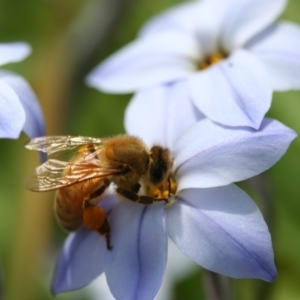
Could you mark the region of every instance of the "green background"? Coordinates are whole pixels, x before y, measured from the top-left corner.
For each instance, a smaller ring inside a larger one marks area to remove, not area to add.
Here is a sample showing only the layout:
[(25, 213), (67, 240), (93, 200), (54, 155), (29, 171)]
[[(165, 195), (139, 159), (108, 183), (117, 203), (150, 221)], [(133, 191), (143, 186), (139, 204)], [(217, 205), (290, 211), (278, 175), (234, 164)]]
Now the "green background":
[[(31, 56), (22, 62), (5, 66), (2, 68), (14, 71), (24, 76), (31, 85), (40, 101), (46, 120), (47, 134), (63, 134), (97, 136), (107, 136), (124, 132), (123, 123), (123, 113), (131, 95), (106, 95), (84, 85), (84, 79), (88, 72), (104, 58), (130, 41), (134, 39), (141, 25), (151, 16), (181, 1), (169, 0), (106, 0), (62, 0), (0, 0), (0, 42), (21, 40), (29, 42), (34, 50)], [(66, 235), (58, 226), (52, 211), (53, 193), (41, 194), (30, 193), (24, 189), (22, 184), (26, 176), (38, 163), (37, 154), (28, 151), (23, 147), (28, 138), (23, 134), (19, 140), (0, 140), (0, 258), (2, 289), (2, 297), (9, 300), (43, 300), (52, 299), (50, 292), (51, 276), (56, 257)], [(257, 280), (229, 280), (235, 299), (250, 300), (255, 299), (296, 300), (300, 298), (300, 144), (298, 137), (292, 144), (287, 153), (271, 170), (253, 180), (241, 184), (257, 202), (261, 208), (272, 233), (278, 276), (275, 282), (270, 284)], [(300, 133), (300, 92), (275, 93), (272, 106), (267, 115), (278, 119)], [(175, 299), (207, 299), (202, 281), (206, 274), (198, 267), (186, 279), (174, 283)], [(291, 0), (281, 18), (300, 23), (300, 1)], [(55, 299), (89, 299), (88, 289), (58, 295)]]

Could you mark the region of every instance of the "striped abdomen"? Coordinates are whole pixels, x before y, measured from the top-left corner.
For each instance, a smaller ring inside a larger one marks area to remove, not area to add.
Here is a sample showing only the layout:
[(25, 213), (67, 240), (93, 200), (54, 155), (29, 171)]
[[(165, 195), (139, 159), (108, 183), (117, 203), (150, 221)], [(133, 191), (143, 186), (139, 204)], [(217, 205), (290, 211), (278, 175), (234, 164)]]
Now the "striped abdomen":
[(80, 183), (73, 184), (73, 185), (62, 188), (57, 191), (55, 201), (55, 210), (58, 220), (62, 227), (69, 231), (73, 231), (77, 229), (82, 225), (83, 219), (83, 209), (82, 207), (84, 199), (88, 198), (95, 190), (102, 185), (103, 178), (93, 178)]

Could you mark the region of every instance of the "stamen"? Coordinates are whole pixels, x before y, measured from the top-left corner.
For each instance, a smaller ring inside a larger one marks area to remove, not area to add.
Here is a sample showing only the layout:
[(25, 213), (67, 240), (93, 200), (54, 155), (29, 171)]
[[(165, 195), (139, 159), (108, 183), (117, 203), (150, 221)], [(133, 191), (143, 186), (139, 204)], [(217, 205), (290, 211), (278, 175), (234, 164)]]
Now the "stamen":
[(219, 62), (220, 61), (225, 58), (225, 55), (219, 53), (215, 53), (211, 55), (207, 58), (207, 59), (199, 63), (199, 69), (202, 70), (203, 70), (214, 64)]
[(159, 187), (153, 186), (149, 186), (146, 188), (146, 192), (148, 196), (158, 199), (168, 199), (171, 195), (175, 195), (177, 188), (177, 184), (175, 180), (172, 176), (170, 176), (167, 181), (166, 181)]

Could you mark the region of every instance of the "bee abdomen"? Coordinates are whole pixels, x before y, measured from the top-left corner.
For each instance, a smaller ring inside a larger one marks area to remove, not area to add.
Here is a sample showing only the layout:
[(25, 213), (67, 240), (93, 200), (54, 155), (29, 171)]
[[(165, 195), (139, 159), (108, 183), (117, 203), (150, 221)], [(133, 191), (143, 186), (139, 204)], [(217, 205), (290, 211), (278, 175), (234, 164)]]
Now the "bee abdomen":
[(82, 204), (78, 205), (74, 205), (74, 199), (73, 201), (69, 199), (64, 195), (62, 195), (62, 191), (59, 190), (56, 195), (54, 209), (58, 220), (61, 226), (65, 229), (69, 231), (74, 231), (78, 229), (82, 224), (83, 223), (82, 210)]

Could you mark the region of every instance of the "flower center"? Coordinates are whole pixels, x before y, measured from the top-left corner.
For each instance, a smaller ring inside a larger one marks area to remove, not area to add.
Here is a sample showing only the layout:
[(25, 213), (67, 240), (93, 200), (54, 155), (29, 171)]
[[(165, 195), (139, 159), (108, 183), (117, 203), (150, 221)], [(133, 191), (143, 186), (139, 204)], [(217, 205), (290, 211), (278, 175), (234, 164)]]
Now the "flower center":
[(224, 54), (219, 53), (215, 53), (209, 56), (204, 60), (199, 63), (198, 68), (199, 70), (203, 70), (216, 63), (217, 63), (222, 60), (226, 57)]
[(171, 175), (168, 179), (168, 180), (163, 183), (160, 187), (152, 186), (146, 186), (146, 194), (149, 196), (159, 200), (167, 200), (173, 195), (175, 195), (177, 188), (177, 184), (173, 176)]

